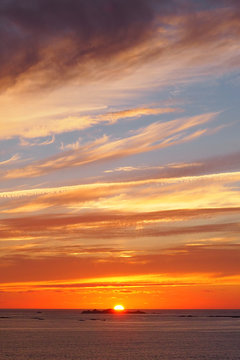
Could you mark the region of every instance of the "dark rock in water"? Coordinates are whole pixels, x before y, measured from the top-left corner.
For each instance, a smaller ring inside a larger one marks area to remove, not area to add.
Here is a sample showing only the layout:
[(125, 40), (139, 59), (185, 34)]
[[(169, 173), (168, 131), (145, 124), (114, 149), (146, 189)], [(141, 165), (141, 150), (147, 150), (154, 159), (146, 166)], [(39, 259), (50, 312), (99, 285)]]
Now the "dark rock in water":
[[(208, 316), (204, 315), (200, 317), (216, 318), (240, 318), (240, 315), (206, 315)], [(199, 317), (201, 316), (191, 315), (178, 315), (178, 317), (187, 318)]]
[(143, 311), (137, 310), (135, 311), (127, 311), (128, 314), (147, 314)]
[(139, 310), (133, 311), (127, 310), (123, 310), (119, 312), (115, 311), (114, 309), (110, 309), (102, 310), (92, 309), (94, 310), (84, 310), (83, 309), (82, 314), (114, 314), (118, 313), (125, 314), (145, 314), (145, 312)]
[(41, 311), (37, 311), (38, 314), (39, 312), (39, 314), (43, 312)]
[(207, 317), (214, 318), (240, 318), (240, 315), (210, 315)]
[(32, 319), (39, 320), (44, 320), (44, 318), (37, 317), (33, 317)]
[(82, 311), (82, 314), (101, 314), (104, 312), (101, 310), (93, 309), (95, 310), (86, 310)]
[(0, 319), (9, 319), (11, 317), (5, 316), (1, 316)]

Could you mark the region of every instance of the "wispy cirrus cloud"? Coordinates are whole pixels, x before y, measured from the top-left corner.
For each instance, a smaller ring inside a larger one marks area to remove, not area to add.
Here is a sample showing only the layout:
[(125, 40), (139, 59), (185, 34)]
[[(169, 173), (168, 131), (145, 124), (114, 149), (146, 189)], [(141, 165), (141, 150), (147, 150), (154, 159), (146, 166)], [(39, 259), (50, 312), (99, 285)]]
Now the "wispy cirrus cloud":
[(240, 152), (236, 152), (234, 153), (207, 158), (203, 159), (198, 159), (194, 162), (186, 163), (170, 163), (164, 166), (147, 166), (149, 165), (119, 167), (114, 169), (108, 170), (103, 171), (108, 174), (108, 180), (114, 181), (115, 179), (123, 181), (130, 181), (131, 179), (138, 180), (145, 179), (146, 177), (153, 178), (168, 178), (175, 177), (194, 176), (205, 175), (213, 173), (220, 173), (234, 171), (238, 171), (240, 168)]
[(20, 139), (20, 146), (32, 147), (33, 146), (46, 146), (54, 143), (55, 141), (55, 136), (52, 136), (50, 140), (46, 140), (41, 142), (42, 141), (36, 141), (30, 142), (30, 141), (23, 138)]
[(81, 146), (78, 143), (73, 146), (74, 149), (33, 164), (27, 166), (20, 169), (14, 169), (7, 172), (3, 177), (7, 179), (26, 177), (34, 177), (43, 175), (48, 173), (54, 171), (69, 167), (76, 167), (98, 161), (105, 161), (151, 151), (162, 148), (190, 141), (198, 137), (212, 131), (205, 128), (194, 129), (216, 118), (217, 113), (209, 113), (187, 118), (181, 118), (166, 122), (156, 122), (136, 131), (134, 135), (116, 140), (112, 140), (105, 136), (85, 145)]
[(237, 186), (239, 179), (239, 153), (202, 160), (192, 164), (175, 164), (159, 168), (153, 168), (123, 172), (121, 178), (118, 172), (116, 180), (111, 173), (112, 179), (102, 177), (99, 182), (91, 182), (87, 184), (38, 189), (0, 192), (1, 203), (0, 208), (3, 214), (37, 212), (49, 209), (65, 212), (80, 211), (82, 209), (94, 211), (102, 209), (114, 211), (124, 211), (128, 213), (132, 211), (147, 211), (172, 210), (181, 208), (230, 207), (238, 207)]
[(140, 108), (136, 108), (125, 110), (113, 112), (106, 114), (100, 116), (100, 119), (104, 120), (111, 123), (115, 123), (116, 122), (120, 119), (126, 119), (137, 118), (141, 117), (145, 115), (156, 115), (170, 113), (176, 112), (180, 112), (183, 110), (176, 108), (166, 107), (156, 108), (142, 107), (138, 107)]
[(6, 160), (0, 161), (0, 166), (5, 165), (7, 165), (15, 163), (20, 159), (20, 155), (18, 154), (13, 155), (11, 158), (10, 158)]
[[(36, 116), (23, 115), (21, 116), (13, 111), (13, 115), (8, 103), (7, 110), (6, 108), (2, 111), (9, 113), (10, 121), (1, 124), (1, 129), (0, 140), (8, 138), (20, 137), (20, 146), (35, 146), (48, 145), (53, 143), (55, 139), (55, 135), (75, 131), (84, 130), (99, 125), (110, 125), (120, 120), (138, 118), (147, 115), (157, 115), (178, 112), (182, 112), (181, 108), (167, 107), (138, 107), (112, 112), (107, 112), (104, 106), (100, 107), (89, 107), (87, 116), (87, 109), (82, 108), (77, 111), (71, 111), (52, 114), (51, 111), (45, 113), (42, 109), (35, 108)], [(17, 102), (17, 99), (12, 99), (11, 102)], [(50, 140), (42, 139), (47, 137), (51, 137)], [(3, 99), (2, 103), (3, 107), (6, 106)], [(43, 116), (39, 115), (43, 111)], [(95, 112), (97, 114), (91, 114), (91, 112)]]
[[(97, 182), (93, 181), (94, 182), (84, 185), (69, 185), (58, 187), (47, 187), (22, 190), (6, 191), (0, 192), (0, 198), (11, 198), (11, 199), (55, 194), (59, 194), (70, 191), (78, 191), (81, 187), (86, 188), (93, 189), (103, 186), (104, 187), (113, 186), (114, 184), (119, 185), (120, 183), (133, 184), (137, 182), (140, 184), (155, 181), (162, 181), (163, 183), (174, 182), (174, 177), (177, 181), (185, 178), (198, 180), (198, 177), (205, 179), (210, 179), (215, 177), (225, 179), (225, 172), (231, 181), (232, 176), (234, 178), (240, 167), (240, 152), (229, 153), (213, 157), (196, 159), (196, 162), (175, 163), (159, 166), (132, 166), (122, 167), (111, 170), (106, 170), (107, 176), (98, 177)], [(117, 178), (110, 177), (110, 174), (117, 172)], [(209, 177), (204, 175), (213, 175)]]

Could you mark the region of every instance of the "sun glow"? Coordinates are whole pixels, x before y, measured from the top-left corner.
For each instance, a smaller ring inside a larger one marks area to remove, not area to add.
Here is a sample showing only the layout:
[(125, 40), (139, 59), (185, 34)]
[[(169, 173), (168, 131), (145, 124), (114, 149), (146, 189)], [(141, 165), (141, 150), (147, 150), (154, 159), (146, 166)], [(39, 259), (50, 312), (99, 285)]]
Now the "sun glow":
[(116, 305), (115, 307), (114, 305), (114, 310), (117, 311), (123, 311), (125, 309), (123, 305)]

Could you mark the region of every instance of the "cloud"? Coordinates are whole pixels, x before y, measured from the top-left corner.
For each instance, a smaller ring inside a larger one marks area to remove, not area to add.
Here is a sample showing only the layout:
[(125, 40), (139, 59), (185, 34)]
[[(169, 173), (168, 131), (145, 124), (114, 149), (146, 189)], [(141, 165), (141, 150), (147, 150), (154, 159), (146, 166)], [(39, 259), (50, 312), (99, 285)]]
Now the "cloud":
[[(85, 129), (100, 123), (112, 123), (121, 116), (139, 116), (135, 95), (143, 91), (162, 88), (168, 84), (190, 83), (228, 72), (239, 66), (239, 27), (237, 3), (220, 3), (213, 1), (211, 6), (202, 6), (194, 1), (157, 1), (137, 0), (129, 1), (111, 0), (85, 1), (71, 0), (71, 5), (67, 0), (51, 1), (34, 0), (30, 3), (23, 4), (16, 0), (1, 2), (1, 21), (0, 36), (7, 41), (1, 42), (0, 86), (4, 92), (0, 98), (0, 117), (7, 120), (1, 124), (1, 139), (16, 137), (29, 138), (45, 137), (66, 132)], [(121, 109), (126, 103), (126, 95), (136, 107), (135, 115), (131, 109), (113, 111), (109, 114), (101, 114), (98, 118), (77, 110), (77, 107), (93, 108), (118, 105), (124, 97)], [(39, 90), (36, 97), (36, 92), (29, 91), (33, 86)], [(49, 92), (48, 87), (55, 91)], [(71, 94), (66, 99), (66, 93)]]
[[(7, 116), (9, 121), (1, 124), (1, 130), (0, 139), (12, 138), (15, 137), (20, 136), (20, 146), (38, 146), (51, 144), (55, 139), (54, 135), (79, 130), (83, 130), (98, 125), (110, 125), (122, 119), (131, 118), (137, 118), (146, 115), (150, 115), (163, 114), (182, 111), (180, 109), (168, 107), (154, 108), (147, 107), (143, 108), (135, 108), (113, 112), (103, 112), (106, 107), (90, 107), (87, 109), (78, 107), (78, 111), (69, 110), (69, 111), (56, 112), (56, 110), (46, 110), (47, 107), (46, 102), (42, 105), (40, 100), (37, 106), (38, 107), (29, 109), (30, 115), (26, 109), (30, 105), (26, 99), (23, 101), (26, 106), (22, 108), (22, 103), (18, 104), (19, 99), (13, 98), (6, 100), (0, 98), (0, 103), (2, 112), (0, 116)], [(51, 136), (51, 140), (43, 140), (38, 138)], [(16, 112), (12, 108), (12, 103), (14, 103), (17, 108)], [(58, 99), (56, 107), (61, 108), (59, 102), (62, 101)], [(31, 99), (34, 103), (37, 99)], [(93, 114), (97, 112), (101, 111), (101, 113)], [(41, 108), (44, 107), (45, 111)], [(28, 139), (34, 139), (31, 141)]]
[(115, 181), (124, 181), (139, 180), (147, 178), (146, 177), (154, 179), (163, 178), (170, 178), (190, 176), (196, 176), (205, 175), (213, 173), (217, 174), (218, 173), (226, 172), (235, 171), (240, 169), (240, 152), (236, 152), (234, 153), (211, 157), (203, 159), (198, 159), (194, 162), (184, 163), (171, 163), (167, 165), (163, 166), (143, 166), (133, 167), (129, 166), (125, 167), (120, 167), (115, 169), (103, 171), (108, 174), (108, 180)]
[[(98, 184), (73, 188), (56, 190), (43, 193), (15, 194), (16, 200), (13, 193), (10, 204), (9, 198), (2, 204), (1, 239), (31, 240), (52, 237), (60, 240), (68, 237), (70, 242), (80, 238), (97, 240), (101, 233), (105, 240), (122, 238), (129, 239), (139, 238), (139, 239), (155, 237), (161, 238), (168, 237), (175, 241), (183, 235), (188, 238), (199, 236), (205, 233), (219, 233), (233, 235), (239, 233), (239, 224), (238, 220), (239, 208), (234, 189), (230, 189), (230, 183), (239, 179), (239, 173), (237, 177), (225, 177), (224, 181), (220, 176), (212, 176), (204, 184), (204, 177), (179, 179), (171, 184), (165, 184), (159, 180), (154, 183), (150, 180), (143, 182)], [(35, 215), (29, 215), (34, 211)]]
[(7, 165), (17, 162), (20, 158), (19, 154), (16, 154), (14, 155), (10, 158), (6, 160), (4, 160), (0, 162), (0, 166), (5, 165)]
[[(63, 0), (35, 0), (29, 4), (11, 0), (1, 2), (1, 16), (2, 20), (1, 35), (5, 40), (1, 45), (1, 83), (2, 87), (10, 86), (27, 74), (34, 74), (40, 83), (40, 78), (44, 73), (44, 84), (52, 85), (56, 82), (60, 82), (78, 72), (80, 78), (92, 73), (90, 65), (100, 67), (122, 53), (146, 40), (155, 28), (154, 21), (154, 0), (147, 1), (141, 0), (124, 1), (112, 0), (90, 1), (76, 0), (67, 1)], [(7, 61), (11, 57), (11, 62)]]
[(160, 250), (139, 255), (136, 251), (131, 258), (116, 257), (110, 255), (102, 261), (102, 253), (97, 254), (72, 257), (70, 252), (64, 255), (60, 254), (43, 256), (40, 251), (40, 256), (33, 258), (26, 256), (8, 256), (1, 260), (9, 261), (8, 266), (8, 271), (0, 273), (1, 291), (15, 291), (21, 287), (30, 289), (39, 288), (76, 288), (109, 286), (112, 288), (123, 287), (187, 286), (199, 286), (202, 284), (208, 284), (213, 286), (226, 285), (234, 285), (239, 284), (240, 278), (239, 268), (240, 254), (240, 250), (239, 245), (229, 244), (225, 243), (220, 245), (189, 246), (185, 246)]
[(28, 177), (35, 177), (47, 174), (50, 172), (66, 168), (77, 167), (87, 164), (99, 161), (105, 161), (147, 152), (190, 141), (204, 134), (208, 133), (208, 129), (201, 129), (193, 130), (195, 127), (200, 126), (216, 118), (217, 113), (209, 113), (187, 118), (181, 118), (166, 122), (156, 122), (149, 125), (136, 131), (134, 135), (117, 140), (110, 140), (105, 136), (85, 145), (80, 146), (79, 142), (70, 146), (74, 149), (62, 153), (39, 162), (34, 163), (18, 169), (9, 170), (2, 178), (9, 179)]
[[(240, 165), (240, 152), (234, 152), (236, 153), (225, 154), (204, 159), (202, 158), (198, 159), (194, 162), (184, 163), (172, 163), (160, 166), (153, 166), (123, 167), (106, 171), (108, 176), (98, 177), (98, 181), (83, 185), (69, 185), (57, 187), (46, 187), (30, 189), (10, 191), (0, 191), (0, 199), (10, 199), (12, 200), (18, 198), (28, 198), (54, 194), (58, 197), (62, 194), (70, 192), (71, 193), (77, 192), (83, 189), (84, 194), (93, 192), (98, 188), (108, 189), (108, 187), (112, 188), (116, 187), (118, 192), (119, 186), (123, 186), (140, 185), (150, 183), (159, 182), (163, 184), (178, 182), (185, 179), (195, 181), (204, 179), (208, 180), (219, 179), (230, 181), (235, 181), (234, 179), (238, 177), (238, 172)], [(115, 172), (117, 172), (117, 178), (111, 177), (108, 175)], [(126, 173), (130, 173), (130, 175), (126, 177)], [(121, 172), (123, 173), (121, 177)]]
[(65, 213), (88, 211), (93, 212), (101, 212), (108, 217), (110, 212), (117, 214), (121, 212), (129, 215), (136, 212), (152, 212), (165, 210), (184, 209), (225, 208), (234, 208), (239, 206), (238, 199), (236, 196), (238, 189), (236, 185), (240, 178), (240, 172), (223, 173), (177, 177), (174, 173), (172, 177), (149, 177), (144, 179), (119, 182), (94, 183), (72, 186), (16, 191), (9, 191), (0, 193), (1, 204), (0, 205), (0, 210), (2, 214), (18, 214), (31, 213), (40, 214), (44, 211), (50, 211)]
[(166, 107), (164, 108), (148, 108), (140, 107), (138, 108), (137, 108), (113, 112), (100, 116), (100, 119), (113, 123), (117, 122), (120, 119), (125, 119), (138, 118), (143, 116), (144, 115), (155, 115), (169, 113), (176, 112), (180, 112), (181, 110), (179, 109)]
[(49, 140), (46, 140), (41, 142), (37, 141), (31, 142), (26, 139), (22, 138), (20, 140), (20, 146), (25, 146), (29, 147), (36, 146), (44, 146), (52, 144), (55, 142), (55, 136), (51, 136), (53, 137)]
[[(50, 304), (56, 305), (56, 292), (63, 294), (84, 293), (94, 302), (100, 294), (109, 291), (108, 298), (122, 292), (129, 298), (134, 291), (148, 293), (144, 299), (153, 299), (159, 290), (164, 294), (150, 303), (152, 307), (165, 296), (166, 307), (177, 299), (196, 305), (193, 298), (204, 299), (203, 291), (212, 290), (215, 298), (229, 297), (229, 306), (237, 298), (240, 284), (238, 239), (240, 230), (239, 215), (239, 153), (161, 166), (164, 154), (174, 162), (181, 144), (213, 133), (222, 127), (208, 124), (220, 114), (215, 112), (193, 116), (202, 105), (201, 98), (205, 89), (217, 85), (210, 80), (239, 68), (240, 7), (238, 1), (152, 0), (35, 0), (30, 1), (4, 0), (0, 2), (0, 116), (2, 120), (0, 137), (6, 145), (4, 153), (11, 147), (13, 153), (4, 157), (0, 163), (0, 177), (6, 186), (16, 190), (0, 192), (1, 282), (1, 305), (6, 293), (13, 291), (14, 303), (23, 295), (15, 295), (16, 291), (36, 291), (39, 303), (45, 296)], [(172, 94), (170, 88), (179, 86), (187, 101), (188, 116), (175, 116), (181, 109), (164, 99)], [(29, 151), (34, 158), (20, 163), (17, 145), (25, 156)], [(114, 169), (105, 170), (100, 164), (121, 159)], [(52, 181), (61, 184), (71, 178), (69, 183), (74, 185), (44, 188)], [(198, 93), (194, 85), (190, 90), (187, 85), (208, 79)], [(232, 107), (220, 121), (226, 124), (229, 117), (236, 116)], [(217, 102), (211, 101), (204, 104), (211, 107), (210, 111), (216, 111)], [(37, 302), (27, 300), (24, 305), (36, 306)], [(188, 103), (196, 95), (201, 97), (193, 104)], [(213, 137), (211, 149), (219, 146)], [(65, 305), (63, 298), (59, 295), (58, 304)], [(154, 94), (154, 101), (148, 107), (149, 100)], [(80, 302), (77, 294), (75, 300), (74, 306)], [(156, 99), (166, 106), (156, 105)], [(159, 150), (171, 146), (171, 151)], [(185, 153), (178, 153), (177, 158), (182, 158)], [(125, 133), (130, 125), (134, 130)], [(193, 158), (195, 154), (187, 154), (187, 158)], [(147, 165), (149, 158), (154, 166)], [(233, 107), (236, 101), (231, 97)], [(95, 291), (96, 296), (88, 296)]]
[[(111, 213), (91, 213), (85, 216), (49, 215), (30, 216), (15, 218), (9, 218), (1, 221), (2, 229), (0, 232), (2, 239), (20, 239), (24, 240), (31, 236), (38, 238), (46, 238), (53, 237), (60, 240), (68, 237), (69, 241), (74, 241), (80, 237), (82, 239), (99, 239), (101, 234), (101, 238), (108, 239), (132, 239), (136, 238), (141, 239), (154, 237), (159, 239), (160, 243), (164, 243), (164, 237), (173, 237), (185, 235), (188, 239), (195, 235), (210, 234), (237, 235), (240, 230), (240, 224), (236, 217), (239, 213), (239, 208), (234, 209), (202, 209), (194, 211), (181, 209), (174, 212), (145, 213), (124, 215)], [(201, 224), (197, 223), (190, 223), (193, 219), (201, 220)], [(230, 217), (230, 221), (227, 219), (222, 219), (224, 215)], [(38, 253), (38, 248), (35, 253)]]
[[(179, 0), (164, 1), (148, 0), (101, 0), (97, 1), (93, 0), (86, 1), (82, 0), (33, 0), (30, 5), (26, 2), (22, 3), (16, 0), (8, 0), (1, 3), (1, 26), (0, 31), (1, 37), (5, 39), (1, 44), (0, 80), (2, 88), (6, 88), (29, 78), (28, 82), (34, 81), (35, 85), (42, 85), (52, 87), (73, 78), (83, 81), (90, 78), (98, 79), (105, 76), (110, 77), (124, 74), (137, 65), (159, 59), (165, 59), (174, 54), (200, 48), (206, 52), (202, 57), (202, 51), (193, 53), (189, 58), (191, 63), (203, 63), (212, 58), (216, 60), (219, 52), (230, 47), (239, 40), (239, 17), (238, 4), (234, 2), (221, 2), (213, 1), (210, 6), (202, 6), (191, 0), (183, 2)], [(205, 51), (209, 48), (215, 49), (210, 53)], [(232, 66), (235, 61), (232, 57)]]

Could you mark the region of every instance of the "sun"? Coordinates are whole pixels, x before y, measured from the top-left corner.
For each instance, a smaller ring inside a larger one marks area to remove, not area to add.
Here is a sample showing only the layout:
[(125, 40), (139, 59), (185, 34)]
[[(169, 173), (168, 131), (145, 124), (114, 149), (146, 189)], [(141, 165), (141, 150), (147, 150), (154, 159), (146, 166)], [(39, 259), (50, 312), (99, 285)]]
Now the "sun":
[(114, 310), (117, 311), (124, 311), (125, 309), (123, 305), (117, 304), (119, 305), (114, 306)]

